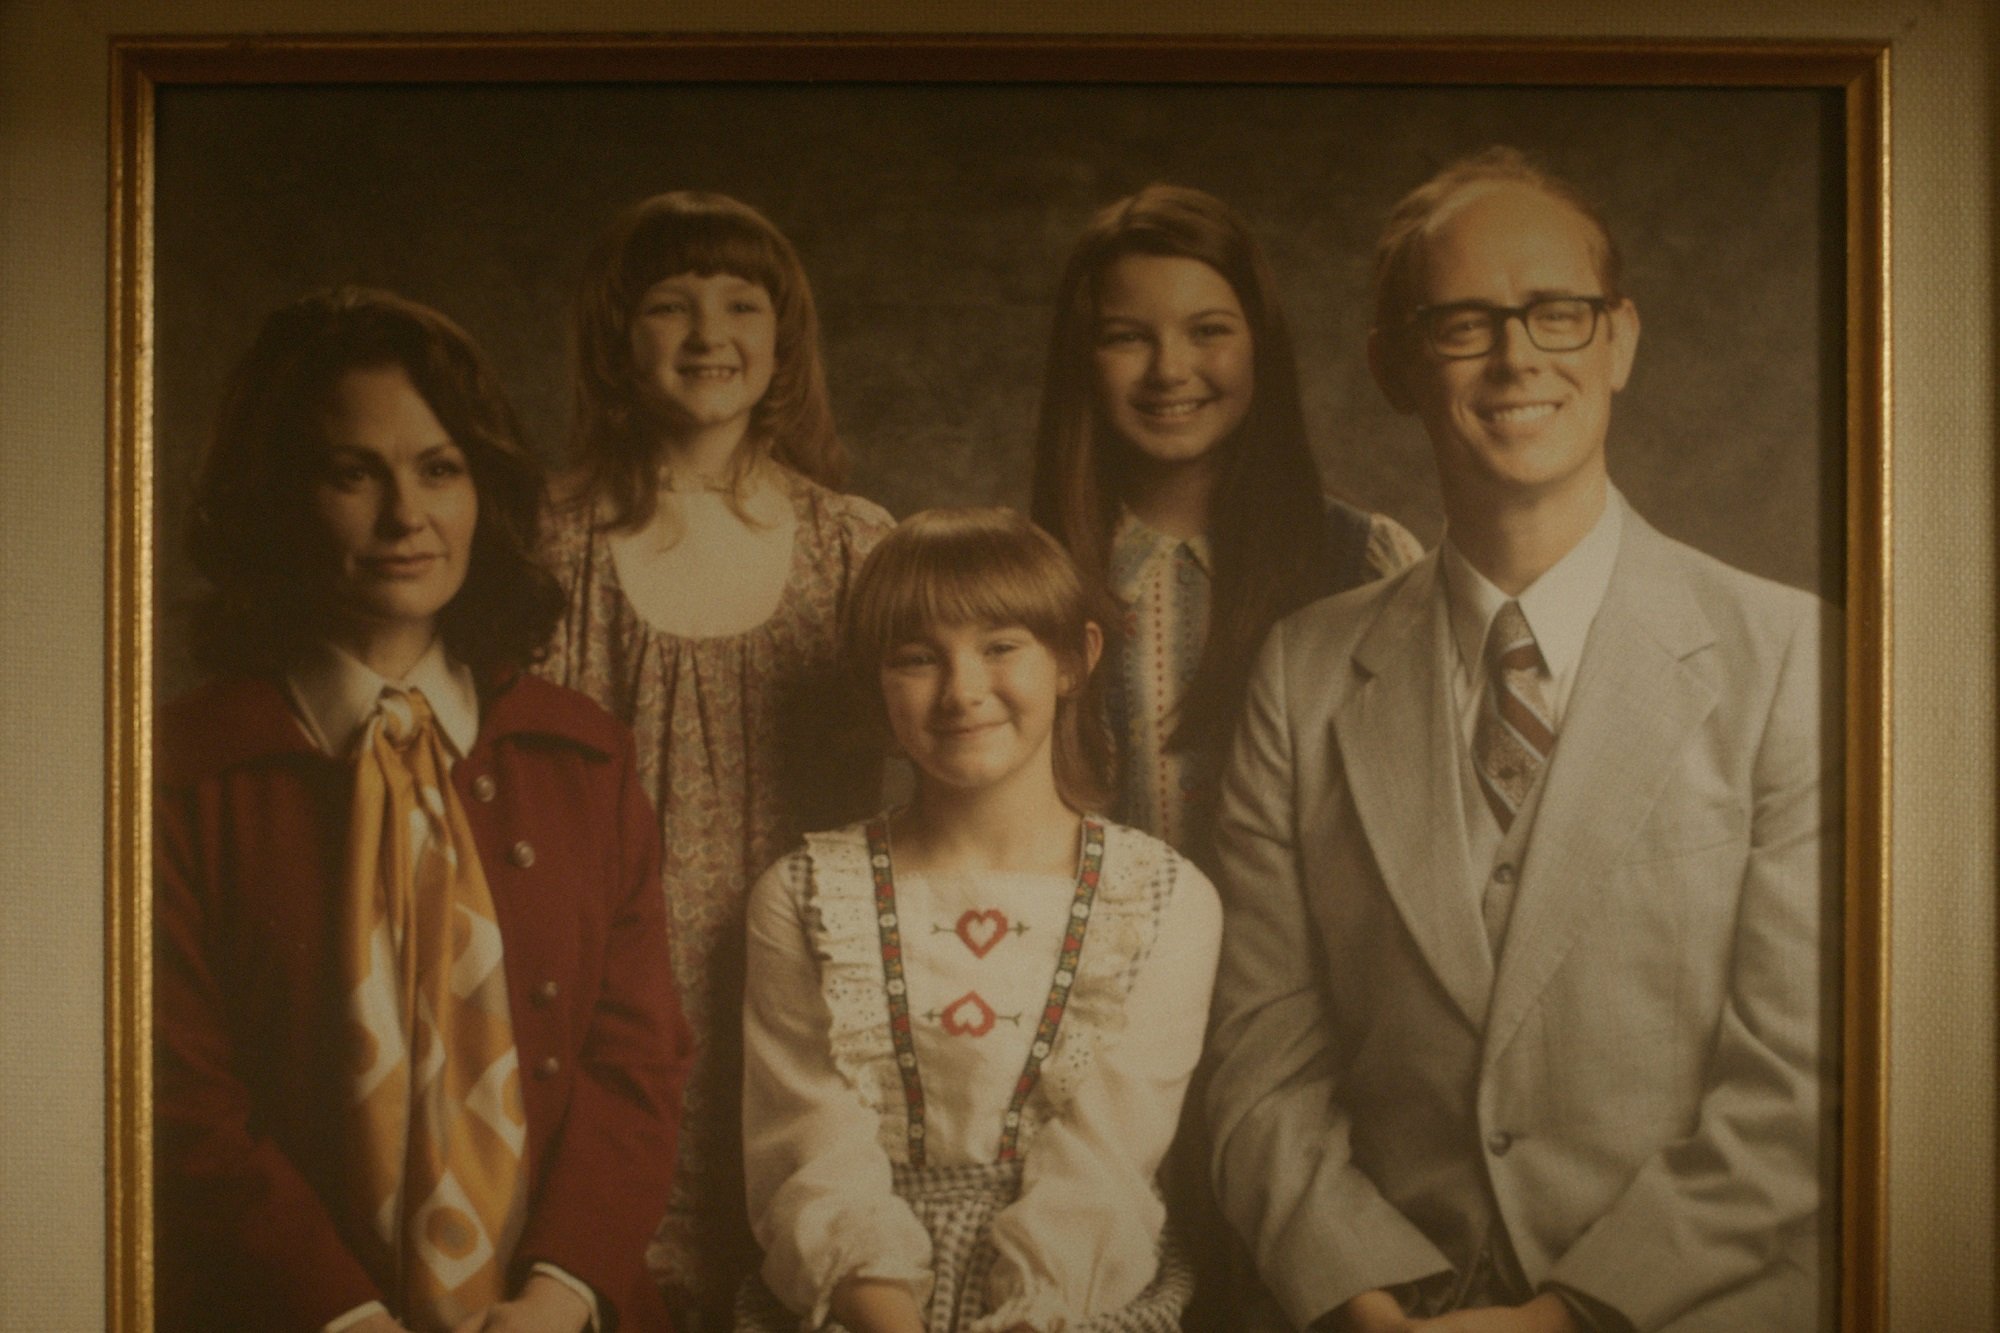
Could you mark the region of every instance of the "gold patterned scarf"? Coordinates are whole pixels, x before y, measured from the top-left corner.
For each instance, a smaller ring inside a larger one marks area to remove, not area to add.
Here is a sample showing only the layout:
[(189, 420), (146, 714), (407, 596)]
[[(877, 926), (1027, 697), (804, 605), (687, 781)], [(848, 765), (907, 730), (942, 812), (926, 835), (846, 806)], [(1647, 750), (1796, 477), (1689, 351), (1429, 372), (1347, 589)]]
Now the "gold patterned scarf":
[(361, 734), (343, 881), (342, 960), (349, 1019), (350, 1093), (347, 1120), (353, 1196), (382, 1246), (371, 1265), (395, 1313), (415, 1330), (444, 1329), (504, 1297), (505, 1272), (525, 1209), (525, 1122), (497, 918), (466, 815), (449, 780), (450, 756), (424, 695), (389, 687)]

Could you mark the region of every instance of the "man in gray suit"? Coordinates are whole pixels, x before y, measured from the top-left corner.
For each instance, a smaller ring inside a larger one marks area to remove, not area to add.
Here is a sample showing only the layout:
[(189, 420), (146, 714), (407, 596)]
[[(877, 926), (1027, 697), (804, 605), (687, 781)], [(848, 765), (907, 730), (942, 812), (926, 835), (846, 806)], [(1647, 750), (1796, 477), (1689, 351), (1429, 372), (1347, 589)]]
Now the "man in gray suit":
[(1613, 402), (1631, 371), (1641, 326), (1606, 228), (1577, 192), (1503, 149), (1450, 166), (1399, 204), (1378, 248), (1371, 367), (1392, 405), (1421, 419), (1432, 443), (1449, 527), (1443, 546), (1400, 575), (1308, 607), (1276, 628), (1261, 655), (1225, 783), (1217, 837), (1227, 925), (1215, 1006), (1210, 1113), (1218, 1194), (1287, 1327), (1337, 1330), (1803, 1330), (1817, 1327), (1825, 970), (1819, 930), (1838, 883), (1838, 689), (1826, 672), (1837, 619), (1814, 597), (1734, 570), (1656, 532), (1610, 487), (1604, 453)]

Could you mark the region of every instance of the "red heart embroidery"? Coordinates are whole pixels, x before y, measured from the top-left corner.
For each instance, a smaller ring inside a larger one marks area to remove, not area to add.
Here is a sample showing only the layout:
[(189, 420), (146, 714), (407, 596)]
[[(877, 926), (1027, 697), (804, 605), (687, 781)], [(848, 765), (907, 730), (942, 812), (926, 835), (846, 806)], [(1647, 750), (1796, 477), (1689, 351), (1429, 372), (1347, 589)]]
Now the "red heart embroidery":
[(965, 1035), (981, 1037), (991, 1030), (996, 1020), (995, 1011), (975, 992), (969, 992), (953, 1002), (941, 1014), (941, 1023), (947, 1035), (955, 1037)]
[(1005, 936), (1010, 926), (1007, 918), (999, 909), (975, 910), (968, 909), (957, 921), (955, 931), (964, 944), (978, 957), (983, 958)]

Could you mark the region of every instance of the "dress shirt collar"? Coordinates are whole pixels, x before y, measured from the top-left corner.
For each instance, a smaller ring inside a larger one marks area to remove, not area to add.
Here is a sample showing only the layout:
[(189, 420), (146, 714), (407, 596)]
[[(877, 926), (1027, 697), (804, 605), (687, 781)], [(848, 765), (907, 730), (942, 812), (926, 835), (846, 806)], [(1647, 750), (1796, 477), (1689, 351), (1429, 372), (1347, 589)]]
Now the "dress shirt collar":
[(1549, 677), (1565, 686), (1573, 680), (1589, 630), (1610, 583), (1624, 524), (1625, 501), (1615, 487), (1607, 487), (1606, 503), (1597, 521), (1574, 547), (1524, 591), (1511, 599), (1469, 563), (1447, 533), (1439, 559), (1459, 668), (1476, 679), (1481, 675), (1485, 641), (1493, 618), (1508, 600), (1518, 601), (1540, 649)]
[(389, 681), (345, 651), (330, 644), (321, 644), (285, 676), (288, 692), (310, 737), (321, 751), (338, 758), (347, 755), (386, 687), (421, 690), (445, 737), (458, 756), (466, 755), (477, 737), (479, 716), (478, 697), (471, 670), (448, 659), (439, 637), (401, 681)]
[(1205, 534), (1179, 539), (1149, 526), (1122, 504), (1112, 535), (1110, 566), (1111, 591), (1128, 603), (1136, 598), (1144, 570), (1156, 559), (1182, 549), (1205, 574), (1213, 578), (1213, 553), (1210, 538)]

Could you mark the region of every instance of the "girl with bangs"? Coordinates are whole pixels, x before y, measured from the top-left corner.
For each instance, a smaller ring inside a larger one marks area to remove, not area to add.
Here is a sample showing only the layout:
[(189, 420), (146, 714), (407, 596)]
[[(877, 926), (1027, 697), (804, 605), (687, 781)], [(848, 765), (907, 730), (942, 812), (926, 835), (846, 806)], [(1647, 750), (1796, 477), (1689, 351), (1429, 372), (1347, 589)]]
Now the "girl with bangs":
[(1207, 863), (1220, 760), (1240, 715), (1252, 659), (1272, 624), (1302, 604), (1394, 572), (1422, 553), (1414, 538), (1393, 521), (1325, 495), (1306, 435), (1292, 345), (1273, 276), (1244, 220), (1220, 200), (1199, 190), (1156, 183), (1101, 210), (1078, 238), (1061, 277), (1038, 428), (1032, 515), (1064, 544), (1118, 615), (1106, 698), (1118, 752), (1117, 816)]
[(877, 505), (837, 491), (846, 470), (824, 383), (812, 291), (792, 244), (754, 208), (716, 193), (674, 192), (643, 200), (615, 221), (590, 257), (575, 317), (574, 470), (553, 515), (544, 552), (568, 600), (543, 673), (598, 700), (637, 733), (641, 778), (658, 809), (663, 841), (663, 883), (682, 1004), (702, 1043), (688, 1086), (674, 1198), (647, 1257), (684, 1333), (726, 1328), (733, 1291), (756, 1259), (743, 1210), (740, 1124), (743, 901), (750, 881), (805, 829), (833, 825), (870, 809), (879, 791), (880, 748), (836, 729), (842, 711), (832, 706), (838, 621), (855, 569), (892, 521)]
[(765, 1333), (831, 1326), (857, 1333), (1093, 1333), (1178, 1330), (1193, 1278), (1167, 1234), (1155, 1179), (1199, 1053), (1220, 939), (1220, 904), (1204, 874), (1158, 839), (1103, 819), (1106, 748), (1092, 679), (1103, 641), (1084, 584), (1056, 541), (1008, 509), (931, 510), (896, 527), (862, 567), (847, 615), (844, 653), (852, 685), (916, 770), (911, 804), (806, 842), (760, 877), (749, 899), (744, 1126), (750, 1214), (766, 1260), (737, 1303), (737, 1329)]

